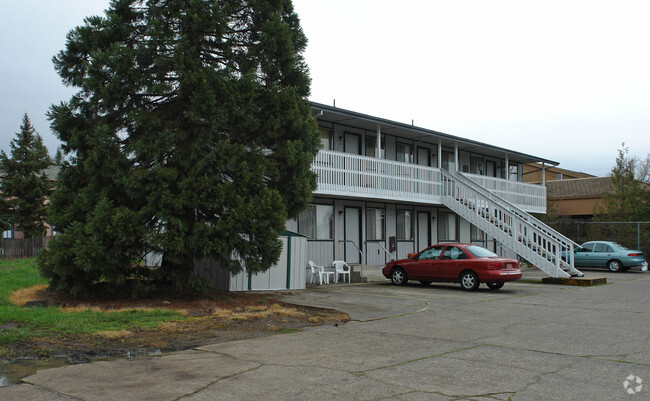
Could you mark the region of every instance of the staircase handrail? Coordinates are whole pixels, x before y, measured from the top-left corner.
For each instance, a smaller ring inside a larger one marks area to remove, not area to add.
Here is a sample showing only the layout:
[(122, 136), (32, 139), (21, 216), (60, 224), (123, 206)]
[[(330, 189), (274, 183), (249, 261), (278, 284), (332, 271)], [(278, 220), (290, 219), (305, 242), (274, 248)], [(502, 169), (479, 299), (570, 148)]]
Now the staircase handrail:
[(360, 255), (361, 264), (360, 269), (360, 274), (361, 282), (363, 282), (363, 272), (365, 264), (364, 256), (364, 252), (359, 248), (354, 240), (339, 240), (340, 243), (350, 243), (356, 248)]
[(366, 247), (366, 253), (368, 252), (367, 248), (368, 242), (375, 243), (381, 247), (384, 251), (390, 261), (395, 260), (393, 259), (391, 254), (386, 248), (383, 243), (383, 240), (366, 240), (365, 242), (364, 240)]
[(556, 231), (550, 232), (544, 228), (545, 224), (538, 219), (506, 200), (490, 191), (478, 185), (463, 175), (459, 172), (448, 170), (441, 170), (442, 177), (447, 173), (450, 177), (462, 182), (469, 189), (479, 193), (483, 196), (491, 200), (501, 207), (508, 209), (523, 219), (532, 226), (559, 241), (576, 247), (578, 244), (567, 237)]

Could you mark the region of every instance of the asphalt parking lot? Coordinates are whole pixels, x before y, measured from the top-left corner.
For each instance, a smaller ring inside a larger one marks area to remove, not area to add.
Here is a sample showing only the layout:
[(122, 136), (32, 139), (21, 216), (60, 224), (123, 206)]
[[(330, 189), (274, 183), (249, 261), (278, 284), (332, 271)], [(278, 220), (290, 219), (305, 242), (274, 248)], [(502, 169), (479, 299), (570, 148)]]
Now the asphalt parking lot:
[(346, 325), (321, 327), (296, 333), (220, 344), (156, 357), (101, 362), (44, 370), (24, 379), (25, 384), (0, 388), (0, 399), (97, 400), (386, 400), (613, 400), (649, 400), (650, 394), (650, 274), (636, 271), (617, 273), (585, 270), (586, 275), (607, 277), (609, 284), (595, 287), (544, 285), (535, 282), (541, 275), (534, 271), (525, 273), (523, 282), (507, 283), (502, 290), (492, 291), (483, 286), (477, 292), (465, 292), (453, 284), (423, 286), (414, 283), (401, 288), (384, 283), (319, 286), (286, 297), (292, 302), (341, 310), (350, 314), (352, 321)]

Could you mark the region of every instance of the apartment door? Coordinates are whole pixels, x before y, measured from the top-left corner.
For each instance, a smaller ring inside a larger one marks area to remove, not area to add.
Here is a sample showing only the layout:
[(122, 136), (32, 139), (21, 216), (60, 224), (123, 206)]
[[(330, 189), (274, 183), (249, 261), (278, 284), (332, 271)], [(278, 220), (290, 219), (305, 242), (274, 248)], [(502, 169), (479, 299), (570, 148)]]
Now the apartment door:
[(486, 164), (486, 175), (490, 177), (497, 177), (497, 173), (496, 162), (489, 160), (488, 160)]
[(429, 212), (418, 212), (417, 223), (417, 241), (416, 252), (419, 252), (431, 245), (431, 216)]
[[(351, 187), (358, 187), (362, 186), (360, 171), (361, 171), (361, 162), (359, 158), (346, 158), (345, 163), (345, 172), (344, 174), (345, 178), (344, 185)], [(344, 152), (359, 155), (361, 154), (361, 138), (358, 134), (344, 133)]]
[(417, 164), (431, 167), (431, 153), (430, 149), (426, 148), (418, 147), (417, 150)]
[(349, 133), (345, 133), (344, 152), (349, 153), (360, 155), (361, 153), (361, 139), (360, 135), (356, 134)]
[(344, 212), (345, 220), (345, 242), (344, 253), (345, 261), (349, 263), (360, 263), (361, 259), (359, 251), (362, 247), (361, 234), (361, 209), (354, 207), (345, 207)]

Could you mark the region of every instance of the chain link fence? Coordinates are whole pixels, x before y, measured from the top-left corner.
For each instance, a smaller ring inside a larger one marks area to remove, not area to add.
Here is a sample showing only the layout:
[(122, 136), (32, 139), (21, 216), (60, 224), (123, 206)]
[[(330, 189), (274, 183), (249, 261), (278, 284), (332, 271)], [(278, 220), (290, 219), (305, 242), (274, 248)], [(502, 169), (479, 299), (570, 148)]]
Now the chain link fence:
[(646, 260), (650, 254), (650, 221), (624, 222), (566, 222), (554, 222), (548, 223), (548, 225), (579, 244), (588, 241), (596, 240), (616, 242), (630, 249), (635, 249), (643, 251)]

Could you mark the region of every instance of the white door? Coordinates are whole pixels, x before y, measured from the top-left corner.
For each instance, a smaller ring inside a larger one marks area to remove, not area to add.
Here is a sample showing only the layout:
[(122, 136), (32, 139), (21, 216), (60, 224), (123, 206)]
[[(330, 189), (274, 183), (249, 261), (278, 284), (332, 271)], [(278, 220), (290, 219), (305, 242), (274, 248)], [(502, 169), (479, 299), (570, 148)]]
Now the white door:
[(427, 148), (418, 147), (417, 150), (417, 164), (427, 166), (431, 166), (431, 151)]
[(345, 133), (344, 152), (349, 153), (360, 155), (361, 153), (361, 138), (358, 134)]
[(344, 211), (345, 219), (345, 261), (349, 263), (353, 263), (357, 264), (361, 262), (359, 250), (362, 246), (361, 241), (361, 211), (359, 208), (351, 207), (346, 207)]
[[(361, 162), (359, 158), (352, 159), (346, 158), (345, 165), (345, 185), (352, 187), (361, 187), (362, 185), (360, 172), (361, 170)], [(361, 139), (359, 135), (349, 133), (345, 133), (344, 152), (359, 155), (361, 154)]]

